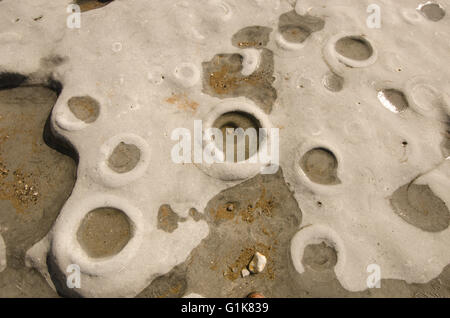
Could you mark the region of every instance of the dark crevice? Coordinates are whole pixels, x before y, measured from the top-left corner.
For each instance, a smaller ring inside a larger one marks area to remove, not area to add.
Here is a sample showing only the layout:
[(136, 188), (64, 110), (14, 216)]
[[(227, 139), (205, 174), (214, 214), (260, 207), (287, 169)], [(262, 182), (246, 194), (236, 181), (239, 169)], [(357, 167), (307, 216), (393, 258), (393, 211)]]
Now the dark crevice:
[[(43, 132), (43, 139), (46, 144), (51, 148), (63, 154), (72, 158), (75, 162), (78, 167), (79, 161), (79, 154), (70, 142), (64, 137), (60, 135), (52, 128), (51, 123), (51, 117), (52, 111), (51, 111), (46, 121)], [(50, 77), (42, 86), (46, 87), (55, 92), (58, 97), (61, 94), (63, 87), (62, 83)]]
[(27, 79), (27, 77), (23, 75), (18, 73), (17, 73), (4, 72), (0, 73), (0, 90), (7, 89), (15, 88), (23, 84)]
[(49, 254), (48, 253), (46, 261), (51, 281), (52, 281), (59, 296), (67, 298), (82, 298), (77, 292), (77, 288), (72, 288), (72, 289), (67, 286), (67, 275), (63, 272), (62, 272), (57, 264), (55, 259), (53, 255)]
[(62, 136), (58, 134), (52, 129), (50, 121), (51, 117), (51, 112), (46, 121), (43, 133), (43, 138), (45, 143), (51, 148), (65, 155), (71, 157), (75, 162), (77, 166), (79, 162), (79, 155), (73, 146), (67, 139)]
[(46, 87), (50, 89), (56, 93), (59, 98), (60, 93), (61, 94), (63, 87), (62, 83), (50, 77), (44, 85)]

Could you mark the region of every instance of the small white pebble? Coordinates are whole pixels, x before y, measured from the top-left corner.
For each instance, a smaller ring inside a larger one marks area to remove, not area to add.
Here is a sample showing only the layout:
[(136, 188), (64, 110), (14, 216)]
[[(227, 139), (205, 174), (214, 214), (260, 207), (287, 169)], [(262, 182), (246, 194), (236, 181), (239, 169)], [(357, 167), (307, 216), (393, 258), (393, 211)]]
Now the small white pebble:
[(250, 275), (250, 271), (245, 268), (243, 270), (242, 268), (241, 274), (243, 278), (244, 278)]
[(262, 254), (258, 252), (257, 251), (253, 257), (253, 258), (248, 267), (249, 271), (254, 274), (259, 273), (261, 273), (264, 269), (266, 265), (267, 261), (266, 257)]

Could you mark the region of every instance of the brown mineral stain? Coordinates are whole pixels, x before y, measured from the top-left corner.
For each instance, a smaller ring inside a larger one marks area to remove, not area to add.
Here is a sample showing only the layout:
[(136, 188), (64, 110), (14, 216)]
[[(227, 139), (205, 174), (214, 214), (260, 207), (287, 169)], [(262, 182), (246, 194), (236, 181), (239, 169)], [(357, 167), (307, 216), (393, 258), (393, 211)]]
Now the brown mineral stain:
[(219, 71), (213, 72), (210, 74), (209, 81), (210, 86), (214, 89), (215, 93), (222, 95), (225, 94), (229, 94), (240, 86), (248, 85), (251, 86), (262, 86), (266, 83), (266, 78), (262, 74), (254, 73), (249, 76), (242, 76), (240, 72), (236, 72), (232, 70), (229, 66), (223, 65)]
[[(40, 196), (38, 189), (38, 182), (40, 171), (26, 172), (21, 167), (21, 163), (15, 162), (15, 168), (8, 168), (6, 163), (1, 154), (8, 149), (5, 143), (12, 143), (29, 151), (29, 155), (33, 154), (38, 152), (41, 145), (39, 141), (41, 137), (30, 128), (25, 128), (20, 125), (11, 124), (0, 129), (0, 200), (9, 200), (17, 213), (23, 213), (29, 208), (36, 205)], [(8, 122), (4, 123), (31, 122), (35, 121), (32, 115), (21, 113), (3, 117), (4, 118), (8, 117)], [(40, 102), (38, 99), (36, 103)]]
[[(4, 178), (8, 176), (9, 172), (9, 171), (4, 164), (0, 161), (0, 178)], [(1, 161), (1, 157), (0, 159)]]
[(250, 223), (254, 222), (255, 218), (262, 216), (269, 217), (273, 216), (272, 212), (273, 206), (273, 198), (269, 199), (265, 199), (266, 193), (266, 189), (263, 187), (262, 192), (260, 197), (255, 204), (249, 204), (246, 209), (244, 209), (239, 212), (239, 216), (241, 217), (242, 221)]
[(161, 206), (158, 212), (158, 221), (157, 228), (169, 233), (171, 233), (177, 229), (178, 227), (178, 222), (186, 220), (184, 218), (180, 218), (172, 209), (169, 205), (166, 204)]
[(216, 211), (212, 210), (210, 212), (214, 217), (215, 222), (216, 221), (223, 220), (233, 220), (235, 216), (235, 206), (232, 204), (228, 203), (219, 207)]
[(33, 177), (33, 174), (22, 172), (19, 168), (12, 173), (12, 178), (8, 178), (9, 171), (2, 162), (0, 165), (0, 200), (9, 200), (18, 213), (23, 213), (29, 207), (37, 204), (40, 195), (37, 188), (36, 182)]
[(238, 77), (232, 75), (227, 66), (222, 66), (221, 70), (211, 73), (209, 80), (210, 85), (214, 90), (218, 94), (227, 94), (230, 90), (234, 90), (241, 81)]
[(195, 112), (197, 109), (199, 105), (198, 103), (189, 99), (186, 93), (182, 93), (178, 94), (171, 94), (173, 95), (165, 100), (168, 104), (176, 105), (178, 109), (186, 111), (191, 111)]
[[(220, 206), (215, 210), (210, 210), (210, 214), (214, 217), (214, 221), (226, 220), (227, 221), (233, 220), (238, 215), (243, 222), (252, 223), (259, 217), (271, 217), (273, 216), (272, 212), (274, 204), (273, 198), (267, 199), (266, 196), (266, 190), (264, 187), (258, 200), (254, 203), (249, 203), (246, 208), (242, 209), (238, 212), (236, 211), (236, 207), (234, 203), (228, 203)], [(236, 219), (236, 223), (238, 223), (240, 219)]]
[(197, 222), (201, 220), (202, 218), (203, 220), (203, 215), (196, 210), (195, 208), (191, 208), (189, 211), (189, 216), (192, 217), (193, 220)]

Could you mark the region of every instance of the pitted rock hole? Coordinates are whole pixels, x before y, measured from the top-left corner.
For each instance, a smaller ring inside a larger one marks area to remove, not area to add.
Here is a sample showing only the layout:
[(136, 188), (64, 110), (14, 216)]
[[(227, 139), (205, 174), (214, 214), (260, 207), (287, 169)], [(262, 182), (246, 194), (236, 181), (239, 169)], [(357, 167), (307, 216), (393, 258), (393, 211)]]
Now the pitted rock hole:
[(395, 113), (399, 113), (405, 111), (409, 106), (408, 102), (404, 93), (398, 90), (394, 89), (385, 89), (378, 92), (378, 98), (382, 105), (389, 110)]
[(397, 214), (408, 223), (425, 231), (430, 232), (439, 232), (448, 228), (450, 223), (450, 213), (448, 208), (445, 203), (440, 198), (435, 195), (428, 185), (407, 184), (401, 187), (393, 193), (390, 199), (390, 202), (396, 214)]
[(337, 176), (338, 161), (333, 153), (327, 149), (323, 148), (316, 148), (306, 152), (300, 161), (300, 165), (302, 169), (310, 180), (315, 183), (326, 185), (334, 185), (342, 183)]
[(84, 251), (92, 258), (101, 258), (116, 255), (126, 246), (132, 235), (132, 227), (129, 218), (120, 210), (112, 208), (98, 208), (88, 213), (83, 220), (77, 232), (77, 239)]
[(82, 12), (89, 11), (95, 9), (97, 9), (105, 6), (115, 0), (76, 0), (75, 3), (76, 4), (80, 6), (81, 13)]
[(336, 42), (335, 47), (336, 52), (345, 57), (353, 60), (362, 61), (369, 59), (373, 53), (373, 49), (371, 45), (368, 41), (361, 37), (357, 36), (348, 36), (340, 39)]
[[(256, 133), (256, 149), (252, 149), (249, 143), (250, 139), (247, 135), (245, 138), (240, 138), (234, 137), (234, 162), (238, 162), (237, 153), (238, 149), (242, 149), (242, 142), (245, 142), (244, 149), (245, 147), (245, 160), (249, 159), (252, 156), (256, 153), (259, 148), (259, 128), (261, 128), (260, 122), (253, 116), (245, 112), (234, 111), (236, 112), (229, 112), (222, 115), (214, 121), (213, 127), (221, 130), (223, 135), (223, 148), (222, 150), (219, 143), (218, 146), (219, 149), (226, 153), (226, 139), (229, 134), (236, 129), (241, 128), (245, 131), (249, 128), (255, 129)], [(241, 137), (237, 130), (236, 132), (237, 136)]]
[(141, 156), (141, 152), (139, 148), (132, 144), (128, 144), (121, 142), (116, 146), (108, 160), (108, 164), (109, 168), (118, 173), (126, 173), (134, 169), (137, 165), (139, 161)]
[(74, 97), (70, 98), (68, 102), (68, 106), (71, 111), (75, 116), (77, 118), (82, 121), (86, 123), (91, 123), (97, 120), (100, 110), (100, 105), (96, 100), (91, 97), (87, 96), (81, 96), (79, 97)]
[(302, 261), (304, 265), (316, 271), (322, 272), (323, 271), (332, 270), (337, 263), (337, 254), (335, 249), (324, 242), (317, 244), (311, 244), (305, 247)]
[(318, 17), (307, 15), (302, 16), (297, 14), (295, 11), (291, 11), (281, 15), (279, 19), (279, 31), (285, 40), (289, 42), (296, 43), (301, 43), (305, 41), (313, 32), (319, 31), (323, 29), (325, 24), (324, 20)]
[(242, 48), (255, 48), (259, 49), (266, 46), (268, 43), (270, 38), (270, 34), (272, 31), (272, 29), (268, 27), (258, 26), (252, 26), (241, 29), (233, 35), (232, 39), (232, 43), (235, 47)]
[(444, 17), (446, 13), (444, 9), (440, 4), (431, 2), (428, 2), (418, 7), (419, 12), (428, 19), (435, 22), (439, 21), (444, 18)]
[(274, 70), (274, 59), (273, 52), (265, 48), (260, 51), (261, 59), (259, 67), (250, 76), (244, 76), (241, 72), (243, 68), (242, 63), (244, 58), (239, 54), (217, 54), (211, 61), (202, 63), (203, 69), (203, 92), (211, 96), (222, 99), (245, 96), (257, 104), (261, 109), (267, 113), (271, 112), (273, 104), (277, 98), (277, 93), (272, 84), (275, 80), (273, 76)]
[(191, 78), (195, 75), (193, 70), (192, 67), (186, 66), (184, 66), (180, 68), (179, 71), (178, 71), (181, 76), (181, 77), (186, 78)]
[(343, 88), (344, 82), (344, 78), (340, 77), (342, 76), (337, 75), (332, 72), (327, 72), (329, 73), (325, 74), (322, 81), (325, 88), (332, 92), (338, 92), (342, 90)]

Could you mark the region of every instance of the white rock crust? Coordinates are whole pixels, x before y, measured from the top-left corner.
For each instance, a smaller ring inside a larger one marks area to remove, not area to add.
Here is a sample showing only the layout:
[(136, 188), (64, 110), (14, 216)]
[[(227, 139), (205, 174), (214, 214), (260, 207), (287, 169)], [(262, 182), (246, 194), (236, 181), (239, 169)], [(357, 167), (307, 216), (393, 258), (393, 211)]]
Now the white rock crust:
[(6, 269), (7, 265), (6, 248), (6, 246), (3, 238), (1, 234), (0, 235), (0, 272), (4, 271)]
[[(259, 173), (261, 166), (227, 165), (216, 167), (174, 164), (170, 159), (171, 131), (180, 127), (192, 130), (195, 119), (211, 120), (210, 114), (221, 107), (223, 101), (203, 93), (197, 71), (202, 72), (202, 62), (211, 60), (215, 54), (236, 52), (231, 43), (232, 34), (243, 28), (254, 25), (271, 27), (273, 31), (268, 48), (274, 52), (277, 100), (271, 113), (260, 117), (269, 127), (282, 127), (280, 138), (280, 158), (285, 178), (295, 195), (303, 214), (303, 224), (291, 247), (296, 270), (303, 271), (298, 259), (307, 242), (326, 239), (335, 244), (340, 258), (335, 270), (342, 285), (349, 290), (366, 290), (367, 264), (380, 264), (383, 279), (401, 279), (411, 283), (423, 283), (435, 278), (450, 261), (450, 229), (435, 233), (425, 232), (408, 224), (392, 211), (388, 199), (393, 192), (422, 173), (435, 193), (450, 207), (448, 166), (441, 166), (443, 159), (440, 146), (449, 108), (448, 98), (450, 71), (448, 65), (450, 13), (437, 23), (425, 19), (408, 0), (391, 1), (382, 6), (382, 29), (369, 29), (366, 24), (368, 1), (353, 0), (301, 0), (294, 6), (297, 12), (317, 16), (325, 20), (325, 29), (314, 33), (299, 45), (287, 42), (277, 31), (278, 16), (294, 9), (290, 1), (254, 0), (169, 1), (117, 0), (100, 9), (84, 12), (80, 29), (66, 28), (68, 0), (5, 0), (0, 2), (0, 44), (8, 50), (0, 50), (3, 71), (22, 73), (39, 79), (51, 76), (62, 83), (64, 88), (52, 113), (51, 124), (53, 129), (72, 143), (80, 155), (77, 182), (52, 231), (38, 249), (55, 255), (62, 273), (74, 260), (82, 264), (82, 288), (76, 291), (83, 296), (135, 296), (153, 279), (186, 260), (189, 254), (209, 233), (206, 222), (184, 221), (171, 235), (156, 229), (157, 211), (162, 204), (168, 204), (183, 217), (191, 207), (203, 212), (208, 200), (221, 191)], [(74, 233), (87, 209), (101, 203), (117, 204), (138, 219), (136, 236), (123, 252), (107, 260), (97, 261), (87, 258), (77, 246)], [(125, 182), (117, 182), (94, 171), (105, 159), (97, 154), (109, 139), (124, 134), (139, 136), (150, 150), (147, 167)], [(314, 186), (298, 168), (299, 155), (314, 145), (326, 146), (334, 152), (339, 162), (338, 173), (341, 186)], [(366, 37), (376, 53), (367, 62), (348, 61), (337, 55), (331, 44), (343, 34)], [(66, 102), (72, 97), (86, 95), (95, 98), (101, 105), (99, 118), (92, 124), (81, 123), (70, 112)], [(377, 98), (377, 88), (387, 81), (402, 89), (411, 107), (400, 114), (395, 114), (383, 107)], [(344, 89), (336, 93), (323, 88), (321, 78), (330, 70), (345, 79)], [(183, 94), (198, 105), (195, 110), (186, 110), (165, 101), (174, 93)], [(43, 67), (42, 59), (56, 55), (66, 58), (65, 62), (54, 68)], [(30, 265), (45, 268), (45, 257), (30, 252)], [(246, 111), (254, 108), (250, 101), (239, 97)], [(185, 63), (193, 66), (190, 71), (179, 67)], [(407, 151), (401, 144), (403, 140), (409, 141)]]
[[(415, 12), (415, 6), (408, 1), (394, 1), (382, 8), (382, 29), (369, 29), (365, 24), (367, 3), (359, 1), (337, 1), (333, 2), (306, 0), (297, 2), (297, 6), (314, 15), (327, 16), (324, 31), (318, 32), (321, 38), (305, 45), (302, 57), (302, 79), (309, 78), (311, 83), (302, 90), (301, 112), (294, 111), (299, 99), (287, 92), (297, 86), (298, 76), (292, 76), (292, 86), (281, 90), (283, 105), (293, 105), (288, 112), (277, 107), (270, 117), (274, 125), (285, 122), (288, 116), (295, 116), (285, 134), (298, 137), (281, 139), (282, 146), (296, 161), (289, 160), (290, 155), (282, 155), (281, 163), (287, 182), (291, 185), (303, 214), (302, 228), (292, 240), (291, 249), (293, 262), (298, 272), (304, 272), (302, 261), (304, 248), (309, 244), (325, 241), (336, 249), (339, 256), (335, 271), (341, 284), (348, 290), (359, 291), (367, 289), (367, 266), (374, 263), (380, 266), (382, 279), (401, 279), (411, 283), (424, 283), (436, 277), (450, 261), (450, 250), (444, 246), (450, 238), (450, 229), (435, 233), (426, 232), (407, 223), (393, 212), (388, 199), (392, 193), (421, 174), (435, 194), (450, 206), (448, 190), (450, 186), (449, 166), (444, 164), (440, 146), (445, 125), (440, 123), (448, 113), (449, 68), (444, 67), (444, 51), (450, 50), (450, 40), (442, 31), (450, 27), (448, 15), (438, 23), (428, 21)], [(334, 153), (339, 164), (338, 174), (342, 184), (329, 186), (313, 184), (296, 164), (304, 152), (322, 145)], [(344, 36), (364, 34), (377, 54), (370, 59), (356, 64), (351, 61), (352, 68), (345, 66), (346, 61), (336, 55), (332, 45), (339, 35)], [(401, 89), (408, 101), (410, 108), (399, 114), (392, 113), (377, 100), (378, 91), (385, 88)], [(345, 79), (345, 88), (336, 94), (320, 88), (320, 76), (330, 69)], [(405, 18), (404, 12), (414, 13), (417, 35), (409, 36), (411, 19)], [(280, 73), (288, 72), (288, 64), (276, 63)], [(326, 63), (317, 62), (322, 50)], [(408, 140), (407, 150), (401, 146), (402, 140)], [(411, 48), (418, 46), (422, 48), (419, 53)]]

